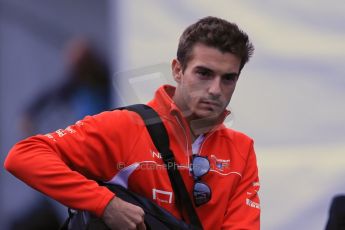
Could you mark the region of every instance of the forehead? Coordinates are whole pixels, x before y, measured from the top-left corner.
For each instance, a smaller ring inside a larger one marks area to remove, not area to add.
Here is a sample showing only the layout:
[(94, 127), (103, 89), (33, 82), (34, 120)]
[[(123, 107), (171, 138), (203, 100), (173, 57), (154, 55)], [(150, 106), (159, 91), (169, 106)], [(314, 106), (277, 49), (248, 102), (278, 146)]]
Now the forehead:
[(241, 59), (235, 55), (229, 52), (223, 52), (216, 48), (199, 43), (198, 43), (193, 46), (190, 58), (187, 64), (187, 68), (194, 68), (200, 66), (208, 68), (215, 71), (230, 72), (234, 72), (238, 73), (240, 68)]

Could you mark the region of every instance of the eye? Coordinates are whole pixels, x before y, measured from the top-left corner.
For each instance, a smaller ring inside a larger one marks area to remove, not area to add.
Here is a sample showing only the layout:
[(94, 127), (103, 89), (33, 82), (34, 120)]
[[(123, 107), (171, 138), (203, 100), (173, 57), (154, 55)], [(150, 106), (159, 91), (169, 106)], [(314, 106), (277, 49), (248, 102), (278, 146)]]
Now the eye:
[(223, 81), (226, 83), (230, 83), (228, 84), (236, 82), (238, 78), (238, 75), (236, 74), (227, 74), (223, 76)]
[(204, 79), (208, 79), (212, 77), (212, 72), (208, 70), (204, 69), (198, 69), (200, 70), (196, 70), (196, 73), (199, 78)]

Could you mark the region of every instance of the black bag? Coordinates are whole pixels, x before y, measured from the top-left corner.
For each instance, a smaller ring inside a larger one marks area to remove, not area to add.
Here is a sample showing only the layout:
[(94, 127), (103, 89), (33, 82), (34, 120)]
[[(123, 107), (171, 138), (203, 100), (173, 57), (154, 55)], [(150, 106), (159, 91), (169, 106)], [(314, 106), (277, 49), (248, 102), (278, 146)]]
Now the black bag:
[[(190, 219), (191, 224), (187, 224), (186, 222), (179, 220), (166, 210), (150, 200), (132, 192), (118, 185), (100, 184), (105, 186), (116, 194), (116, 196), (128, 202), (141, 207), (145, 213), (144, 220), (147, 229), (159, 230), (170, 229), (179, 229), (183, 230), (194, 229), (203, 229), (200, 221), (195, 211), (180, 174), (176, 167), (167, 167), (171, 183), (176, 197), (177, 205), (181, 211), (184, 207)], [(169, 139), (165, 128), (158, 114), (149, 106), (142, 104), (138, 104), (120, 108), (117, 108), (121, 110), (124, 109), (136, 112), (142, 117), (154, 143), (157, 149), (161, 154), (164, 163), (168, 166), (173, 165), (175, 166), (174, 156), (169, 147)], [(101, 219), (96, 217), (85, 211), (76, 211), (69, 209), (69, 216), (61, 228), (61, 230), (105, 230), (109, 229)]]
[[(148, 199), (144, 197), (138, 195), (118, 185), (107, 185), (105, 186), (115, 193), (117, 197), (132, 204), (139, 206), (146, 212), (144, 218), (147, 229), (167, 230), (170, 229), (179, 229), (184, 230), (193, 229), (191, 226), (182, 221), (177, 219), (170, 213), (155, 203)], [(92, 229), (107, 230), (109, 229), (100, 218), (95, 217), (91, 215), (87, 212), (76, 212), (72, 218), (67, 229), (79, 230)]]

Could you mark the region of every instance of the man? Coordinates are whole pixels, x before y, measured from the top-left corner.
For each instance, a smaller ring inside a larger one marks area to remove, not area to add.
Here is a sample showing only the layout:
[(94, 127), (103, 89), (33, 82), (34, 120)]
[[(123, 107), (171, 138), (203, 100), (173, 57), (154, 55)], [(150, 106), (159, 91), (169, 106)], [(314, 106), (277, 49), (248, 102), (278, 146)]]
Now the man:
[[(158, 112), (168, 132), (171, 149), (186, 187), (193, 200), (193, 189), (197, 181), (210, 189), (204, 200), (194, 199), (196, 211), (205, 229), (259, 229), (260, 209), (258, 194), (259, 186), (257, 165), (252, 139), (239, 132), (226, 128), (222, 123), (230, 112), (226, 110), (235, 88), (241, 70), (252, 54), (253, 48), (246, 35), (235, 25), (219, 18), (205, 17), (187, 28), (181, 36), (176, 57), (172, 62), (172, 74), (177, 84), (176, 88), (166, 85), (158, 89), (153, 100), (148, 104)], [(45, 135), (34, 136), (16, 144), (10, 152), (5, 164), (7, 170), (36, 189), (52, 197), (65, 205), (76, 209), (89, 211), (98, 216), (112, 229), (146, 229), (143, 220), (144, 213), (141, 208), (121, 200), (105, 188), (98, 185), (95, 180), (122, 185), (139, 194), (148, 197), (180, 219), (187, 219), (175, 206), (175, 199), (167, 171), (162, 169), (163, 161), (153, 144), (141, 118), (135, 112), (115, 110), (88, 117), (65, 129)], [(196, 155), (205, 158), (210, 162), (210, 170), (201, 177), (196, 177), (190, 169), (191, 162)]]

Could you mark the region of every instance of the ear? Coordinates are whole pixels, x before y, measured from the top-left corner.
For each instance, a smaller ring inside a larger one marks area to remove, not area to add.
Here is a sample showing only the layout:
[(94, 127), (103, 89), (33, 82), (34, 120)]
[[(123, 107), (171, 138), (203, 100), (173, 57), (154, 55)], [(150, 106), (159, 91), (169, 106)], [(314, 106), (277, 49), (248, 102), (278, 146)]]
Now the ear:
[(182, 68), (180, 63), (177, 59), (173, 59), (171, 66), (172, 70), (172, 74), (174, 79), (177, 83), (180, 83), (182, 76)]

